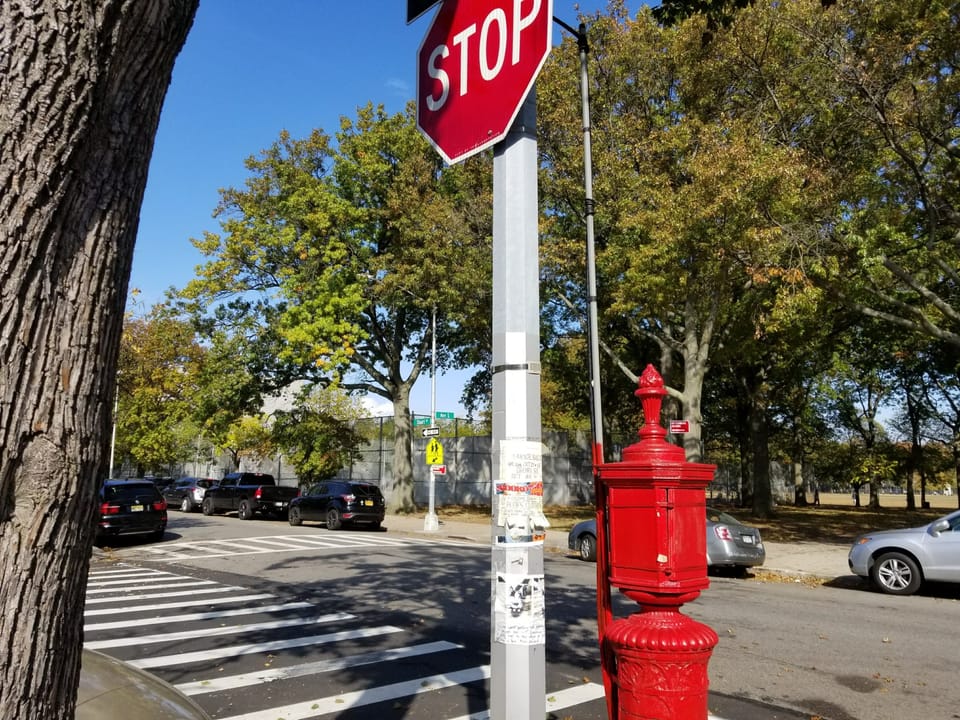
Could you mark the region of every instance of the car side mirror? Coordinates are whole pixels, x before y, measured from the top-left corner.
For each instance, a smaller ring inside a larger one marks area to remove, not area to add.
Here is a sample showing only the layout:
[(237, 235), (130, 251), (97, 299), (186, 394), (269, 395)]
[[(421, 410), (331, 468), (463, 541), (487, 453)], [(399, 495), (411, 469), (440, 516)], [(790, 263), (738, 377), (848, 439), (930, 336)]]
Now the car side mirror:
[(945, 519), (940, 519), (942, 520), (937, 521), (930, 526), (930, 531), (932, 535), (937, 536), (942, 532), (948, 530), (950, 527), (949, 521)]

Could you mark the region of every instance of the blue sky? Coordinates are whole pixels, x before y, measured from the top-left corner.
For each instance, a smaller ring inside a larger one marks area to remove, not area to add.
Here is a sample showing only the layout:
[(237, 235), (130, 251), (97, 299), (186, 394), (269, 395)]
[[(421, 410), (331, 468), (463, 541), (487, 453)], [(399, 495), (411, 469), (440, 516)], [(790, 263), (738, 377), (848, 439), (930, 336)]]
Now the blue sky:
[[(212, 216), (221, 188), (242, 186), (248, 176), (243, 161), (271, 145), (283, 129), (301, 138), (317, 127), (333, 135), (342, 116), (355, 117), (356, 109), (370, 102), (384, 105), (388, 112), (399, 112), (415, 93), (416, 52), (436, 10), (406, 25), (406, 0), (202, 0), (193, 28), (177, 61), (160, 121), (142, 210), (130, 286), (141, 291), (138, 300), (142, 312), (161, 300), (167, 287), (186, 285), (203, 259), (193, 248), (189, 239), (220, 228)], [(459, 400), (463, 376), (455, 374), (437, 379), (437, 409), (463, 413)], [(606, 6), (605, 0), (554, 0), (554, 16), (575, 27), (579, 19), (578, 9), (588, 13)], [(414, 392), (412, 411), (422, 413), (430, 411), (430, 378), (422, 376)], [(554, 24), (555, 43), (563, 31)]]

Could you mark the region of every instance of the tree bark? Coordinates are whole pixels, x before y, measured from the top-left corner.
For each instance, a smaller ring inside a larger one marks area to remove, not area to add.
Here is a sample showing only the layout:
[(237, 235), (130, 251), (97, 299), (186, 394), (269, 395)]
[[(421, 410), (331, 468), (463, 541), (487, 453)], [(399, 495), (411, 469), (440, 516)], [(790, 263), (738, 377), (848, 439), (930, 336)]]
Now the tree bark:
[(394, 421), (393, 486), (388, 503), (388, 511), (396, 513), (411, 513), (415, 511), (412, 460), (412, 431), (409, 406), (410, 386), (406, 383), (397, 384), (393, 397)]
[(0, 382), (0, 638), (0, 718), (62, 719), (73, 718), (80, 664), (84, 601), (94, 528), (97, 485), (106, 469), (115, 371), (133, 248), (152, 146), (174, 62), (192, 22), (198, 0), (39, 0), (0, 3)]

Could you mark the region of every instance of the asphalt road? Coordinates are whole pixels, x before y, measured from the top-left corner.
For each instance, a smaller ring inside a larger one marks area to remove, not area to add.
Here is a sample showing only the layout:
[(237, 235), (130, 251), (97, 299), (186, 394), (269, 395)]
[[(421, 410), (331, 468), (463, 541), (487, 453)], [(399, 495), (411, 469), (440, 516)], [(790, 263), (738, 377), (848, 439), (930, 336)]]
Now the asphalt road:
[[(485, 709), (489, 643), (490, 548), (474, 543), (362, 531), (329, 532), (321, 526), (292, 527), (280, 522), (172, 513), (167, 539), (159, 544), (130, 544), (96, 556), (87, 608), (87, 643), (102, 643), (100, 650), (144, 666), (167, 680), (198, 693), (195, 698), (215, 717), (266, 720), (320, 717), (423, 720), (481, 717)], [(896, 599), (859, 588), (712, 578), (711, 588), (683, 610), (716, 630), (721, 638), (710, 662), (711, 711), (726, 719), (818, 716), (832, 720), (880, 720), (909, 717), (956, 718), (952, 630), (960, 617), (958, 600), (930, 595)], [(546, 560), (548, 717), (593, 720), (606, 719), (596, 645), (595, 566), (559, 554)], [(799, 716), (757, 705), (756, 713), (746, 711), (750, 700), (804, 712)], [(636, 609), (632, 603), (617, 595), (616, 614), (621, 617)], [(209, 617), (193, 618), (199, 601)]]

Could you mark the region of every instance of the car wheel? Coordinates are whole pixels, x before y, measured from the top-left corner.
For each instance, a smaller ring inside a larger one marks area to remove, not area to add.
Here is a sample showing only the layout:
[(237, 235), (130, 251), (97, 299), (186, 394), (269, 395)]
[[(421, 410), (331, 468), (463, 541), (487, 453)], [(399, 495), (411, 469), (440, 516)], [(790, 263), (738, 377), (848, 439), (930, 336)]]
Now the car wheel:
[(184, 497), (181, 502), (180, 509), (183, 512), (188, 513), (194, 511), (194, 504), (192, 500), (188, 497)]
[(302, 518), (301, 513), (298, 507), (291, 507), (289, 510), (288, 521), (291, 526), (300, 526), (302, 523)]
[(212, 500), (210, 498), (206, 498), (202, 503), (201, 509), (203, 514), (209, 516), (214, 514), (214, 508)]
[(329, 508), (326, 514), (326, 525), (328, 530), (339, 530), (342, 526), (342, 520), (340, 511), (335, 508)]
[(254, 516), (254, 511), (248, 500), (242, 500), (239, 505), (238, 511), (238, 515), (240, 519), (245, 520), (251, 520)]
[(896, 595), (909, 595), (915, 593), (919, 588), (922, 581), (922, 577), (920, 569), (916, 562), (909, 556), (898, 552), (889, 552), (880, 556), (871, 568), (870, 573), (872, 582), (883, 592)]
[(577, 538), (577, 547), (580, 559), (584, 561), (592, 562), (596, 561), (596, 539), (592, 534), (586, 533)]

